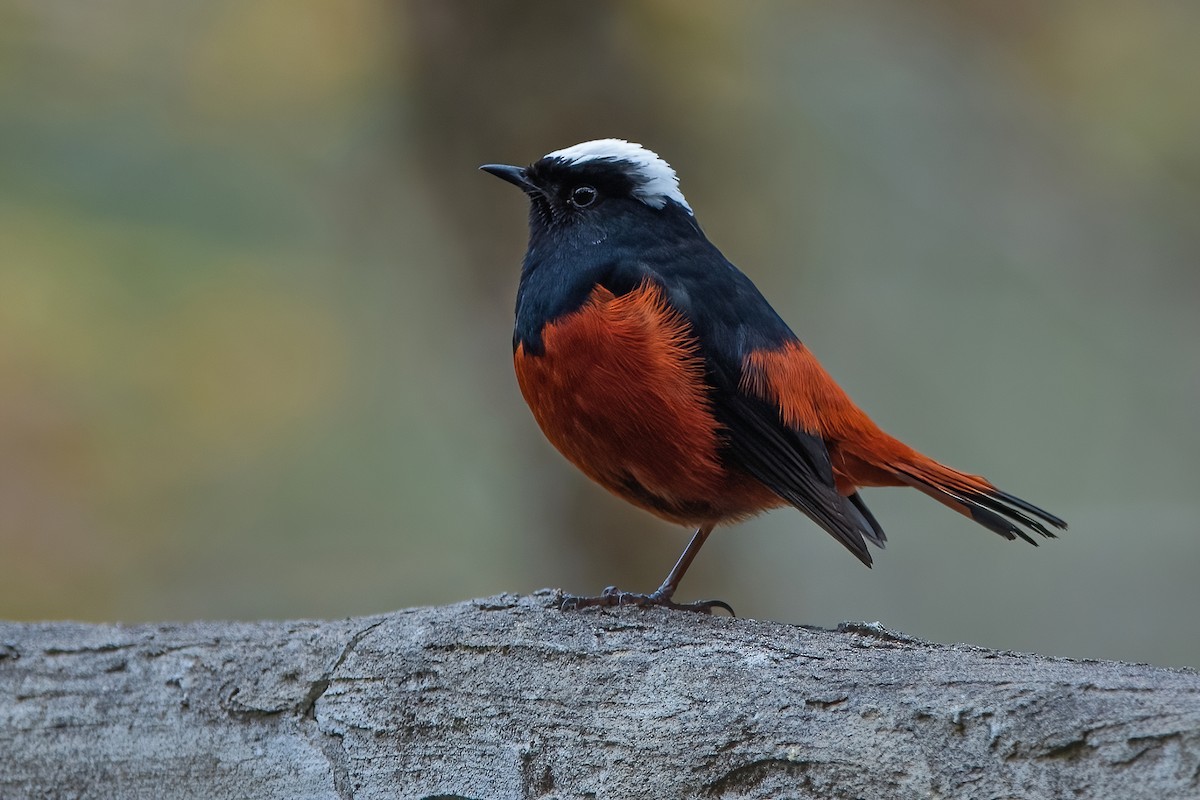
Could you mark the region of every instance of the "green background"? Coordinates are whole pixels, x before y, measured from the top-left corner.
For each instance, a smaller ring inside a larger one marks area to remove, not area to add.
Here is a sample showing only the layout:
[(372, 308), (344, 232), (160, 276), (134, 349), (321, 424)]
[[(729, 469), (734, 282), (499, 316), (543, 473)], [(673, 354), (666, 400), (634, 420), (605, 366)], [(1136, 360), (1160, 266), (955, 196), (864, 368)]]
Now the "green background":
[(0, 1), (0, 617), (106, 620), (344, 616), (552, 585), (579, 592), (657, 586), (686, 537), (587, 484), (546, 444), (520, 399), (511, 369), (511, 309), (526, 227), (523, 197), (475, 168), (482, 162), (524, 163), (579, 140), (619, 135), (657, 149), (681, 172), (683, 189), (711, 238), (749, 275), (844, 386), (887, 430), (946, 463), (976, 472), (1070, 520), (1070, 532), (1038, 549), (1004, 541), (910, 490), (866, 491), (892, 542), (867, 571), (798, 512), (779, 511), (714, 536), (683, 585), (683, 597), (722, 596), (744, 615), (820, 625), (868, 618), (922, 637), (1073, 656), (1200, 665), (1200, 426), (1200, 4), (1178, 2), (634, 2), (85, 2)]

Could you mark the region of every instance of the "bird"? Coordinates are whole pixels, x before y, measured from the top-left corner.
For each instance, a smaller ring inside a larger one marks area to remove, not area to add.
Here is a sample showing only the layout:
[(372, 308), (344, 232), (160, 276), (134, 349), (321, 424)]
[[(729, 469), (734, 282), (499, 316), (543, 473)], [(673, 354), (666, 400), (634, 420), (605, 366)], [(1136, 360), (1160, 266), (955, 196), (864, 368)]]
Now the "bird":
[(646, 594), (608, 587), (596, 596), (563, 595), (562, 609), (632, 605), (713, 613), (716, 607), (734, 613), (724, 600), (674, 601), (681, 579), (713, 530), (776, 508), (793, 506), (830, 534), (865, 566), (873, 565), (868, 543), (883, 549), (887, 536), (861, 497), (862, 488), (893, 486), (914, 488), (1004, 538), (1032, 543), (1068, 526), (1064, 520), (991, 484), (986, 478), (945, 466), (886, 433), (856, 405), (754, 285), (706, 236), (680, 189), (676, 171), (654, 151), (627, 140), (611, 138), (584, 142), (549, 153), (527, 166), (487, 163), (479, 168), (521, 189), (529, 199), (529, 237), (517, 289), (513, 343), (514, 368), (521, 393), (545, 436), (566, 459), (610, 493), (667, 521), (696, 529), (690, 542), (659, 588)]

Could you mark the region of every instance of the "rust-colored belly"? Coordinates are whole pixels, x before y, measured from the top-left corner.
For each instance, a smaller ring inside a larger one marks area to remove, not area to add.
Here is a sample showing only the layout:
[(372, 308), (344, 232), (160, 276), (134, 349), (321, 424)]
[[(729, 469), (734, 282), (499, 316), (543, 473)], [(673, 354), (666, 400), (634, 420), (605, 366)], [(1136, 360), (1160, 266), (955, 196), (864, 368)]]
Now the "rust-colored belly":
[(667, 306), (655, 285), (649, 283), (619, 298), (599, 287), (581, 309), (546, 325), (542, 332), (543, 353), (531, 356), (519, 345), (514, 356), (516, 374), (523, 394), (543, 432), (556, 448), (590, 478), (624, 499), (670, 521), (686, 524), (723, 521), (783, 504), (772, 492), (742, 473), (726, 469), (720, 458), (721, 430), (711, 411), (703, 364), (687, 321)]

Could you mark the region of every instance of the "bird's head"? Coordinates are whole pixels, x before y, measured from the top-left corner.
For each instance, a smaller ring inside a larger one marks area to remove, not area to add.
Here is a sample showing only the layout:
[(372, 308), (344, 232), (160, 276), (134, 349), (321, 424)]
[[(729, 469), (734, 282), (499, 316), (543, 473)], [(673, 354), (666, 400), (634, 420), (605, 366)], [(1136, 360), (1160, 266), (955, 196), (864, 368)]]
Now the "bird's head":
[(483, 165), (481, 169), (521, 188), (531, 200), (531, 229), (535, 236), (540, 232), (606, 232), (632, 219), (643, 222), (651, 216), (680, 215), (691, 218), (693, 212), (679, 189), (676, 173), (666, 161), (640, 145), (619, 139), (602, 139), (582, 143), (550, 153), (527, 167), (493, 164)]

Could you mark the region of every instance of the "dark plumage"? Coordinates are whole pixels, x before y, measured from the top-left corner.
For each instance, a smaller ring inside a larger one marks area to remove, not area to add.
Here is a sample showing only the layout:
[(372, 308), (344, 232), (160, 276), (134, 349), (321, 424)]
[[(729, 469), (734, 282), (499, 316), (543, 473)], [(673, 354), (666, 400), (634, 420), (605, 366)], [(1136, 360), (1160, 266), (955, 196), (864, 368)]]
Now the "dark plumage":
[(1063, 520), (999, 490), (983, 478), (947, 468), (882, 432), (840, 389), (749, 280), (708, 241), (678, 188), (674, 171), (651, 151), (620, 140), (599, 140), (552, 153), (525, 168), (489, 164), (481, 168), (520, 187), (530, 198), (530, 237), (519, 284), (513, 342), (515, 367), (523, 393), (546, 436), (571, 462), (613, 493), (672, 522), (698, 526), (697, 534), (663, 585), (647, 596), (608, 590), (598, 598), (568, 598), (567, 606), (631, 603), (710, 611), (715, 601), (679, 606), (670, 599), (690, 561), (714, 526), (786, 504), (800, 509), (869, 567), (868, 541), (882, 548), (886, 535), (857, 492), (863, 486), (910, 485), (1003, 536), (1037, 543), (1026, 531), (1053, 537), (1046, 525), (1065, 529)]

